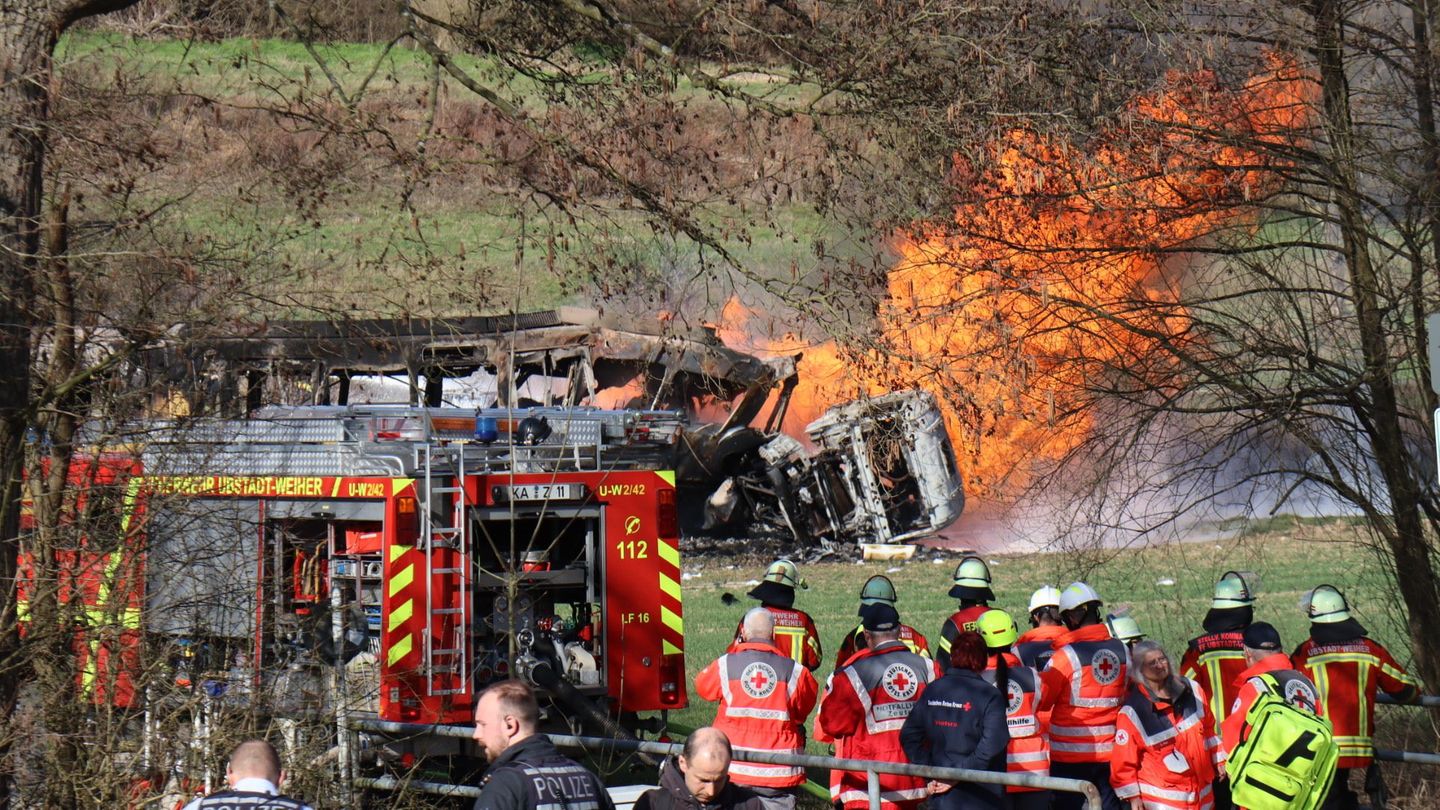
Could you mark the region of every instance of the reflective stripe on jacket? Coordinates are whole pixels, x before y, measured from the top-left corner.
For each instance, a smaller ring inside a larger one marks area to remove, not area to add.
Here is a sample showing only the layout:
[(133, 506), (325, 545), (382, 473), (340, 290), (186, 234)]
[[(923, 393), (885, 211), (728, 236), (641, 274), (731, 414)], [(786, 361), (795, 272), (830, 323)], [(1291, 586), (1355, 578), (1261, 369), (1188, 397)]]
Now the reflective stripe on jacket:
[(949, 668), (951, 648), (954, 640), (962, 632), (975, 630), (978, 617), (991, 609), (986, 605), (973, 605), (960, 608), (948, 618), (942, 626), (934, 658), (940, 666), (940, 670), (944, 672)]
[[(1007, 771), (1013, 773), (1026, 773), (1038, 776), (1050, 776), (1050, 750), (1048, 733), (1036, 710), (1043, 690), (1039, 674), (1033, 669), (1022, 664), (1018, 657), (1010, 653), (1003, 653), (1009, 668), (1005, 698), (1007, 727), (1010, 739), (1006, 752)], [(990, 667), (983, 675), (986, 681), (997, 685), (998, 672), (993, 658)], [(1007, 792), (1029, 792), (1037, 789), (1009, 786)]]
[[(696, 694), (703, 699), (720, 703), (713, 725), (725, 733), (735, 747), (796, 754), (804, 753), (803, 723), (814, 707), (817, 697), (817, 684), (810, 672), (769, 643), (743, 643), (707, 666), (695, 679)], [(744, 762), (738, 752), (730, 767), (731, 779), (739, 784), (781, 788), (797, 786), (805, 781), (803, 769), (797, 766)]]
[(1309, 677), (1317, 689), (1327, 717), (1331, 723), (1340, 755), (1338, 768), (1365, 768), (1373, 761), (1374, 705), (1377, 689), (1406, 700), (1418, 690), (1418, 681), (1405, 670), (1382, 645), (1364, 636), (1341, 643), (1319, 644), (1312, 640), (1303, 642), (1292, 657), (1294, 666)]
[(1238, 687), (1234, 681), (1246, 667), (1243, 652), (1243, 632), (1231, 631), (1206, 634), (1191, 640), (1181, 661), (1180, 676), (1194, 680), (1208, 697), (1211, 711), (1215, 716), (1217, 724), (1224, 720), (1237, 695)]
[[(863, 625), (857, 625), (854, 631), (846, 635), (840, 646), (834, 668), (839, 669), (855, 654), (860, 650), (865, 649), (865, 643), (863, 633)], [(926, 637), (910, 625), (901, 624), (899, 640), (911, 651), (928, 658), (932, 658)]]
[(1147, 810), (1207, 810), (1212, 806), (1211, 785), (1225, 756), (1215, 729), (1214, 718), (1203, 691), (1194, 680), (1178, 681), (1186, 687), (1173, 701), (1153, 695), (1147, 686), (1133, 683), (1116, 718), (1116, 731), (1111, 764), (1111, 784), (1120, 800), (1141, 798)]
[[(846, 665), (830, 675), (817, 717), (817, 741), (835, 743), (837, 757), (894, 762), (907, 762), (900, 741), (900, 732), (905, 720), (928, 684), (941, 675), (935, 662), (909, 651), (900, 641), (891, 641), (859, 653)], [(926, 797), (925, 779), (882, 773), (879, 778), (883, 809), (914, 808)], [(866, 774), (862, 772), (833, 770), (831, 776), (831, 796), (848, 809), (868, 807)]]
[(1270, 691), (1270, 685), (1259, 675), (1272, 675), (1280, 685), (1283, 693), (1295, 703), (1304, 704), (1313, 700), (1316, 714), (1324, 717), (1324, 704), (1318, 701), (1318, 691), (1308, 677), (1293, 668), (1290, 658), (1283, 653), (1275, 652), (1240, 673), (1235, 682), (1237, 696), (1225, 720), (1220, 723), (1223, 749), (1227, 755), (1231, 754), (1244, 736), (1246, 714), (1260, 694)]
[[(814, 622), (808, 614), (800, 610), (765, 604), (765, 608), (771, 613), (774, 620), (774, 646), (812, 672), (817, 669), (821, 661), (822, 650)], [(743, 641), (743, 616), (736, 628), (734, 640), (727, 651), (734, 651)]]
[(1108, 629), (1103, 623), (1083, 627), (1057, 638), (1054, 643), (1055, 651), (1048, 668), (1042, 675), (1042, 699), (1037, 709), (1042, 713), (1050, 709), (1051, 761), (1073, 763), (1109, 762), (1113, 744), (1115, 717), (1127, 688), (1128, 651), (1123, 642), (1110, 638)]

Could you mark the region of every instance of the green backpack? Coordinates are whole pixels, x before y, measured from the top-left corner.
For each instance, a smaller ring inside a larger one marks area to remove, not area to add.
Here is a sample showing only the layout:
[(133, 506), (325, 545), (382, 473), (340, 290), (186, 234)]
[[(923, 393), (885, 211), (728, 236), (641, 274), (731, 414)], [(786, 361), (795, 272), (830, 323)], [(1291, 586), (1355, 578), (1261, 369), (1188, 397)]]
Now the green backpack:
[(1268, 673), (1258, 676), (1268, 685), (1247, 711), (1242, 739), (1229, 757), (1228, 766), (1233, 804), (1250, 810), (1315, 810), (1325, 798), (1336, 772), (1338, 748), (1328, 721), (1285, 700), (1286, 689), (1274, 675)]

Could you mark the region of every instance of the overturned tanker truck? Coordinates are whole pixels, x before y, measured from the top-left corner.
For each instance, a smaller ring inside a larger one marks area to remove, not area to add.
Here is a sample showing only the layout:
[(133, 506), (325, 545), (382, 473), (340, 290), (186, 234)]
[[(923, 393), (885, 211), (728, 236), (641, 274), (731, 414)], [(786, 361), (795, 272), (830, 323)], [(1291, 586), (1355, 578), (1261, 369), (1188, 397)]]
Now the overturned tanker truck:
[(501, 408), (522, 419), (531, 409), (678, 411), (683, 426), (673, 444), (680, 529), (686, 537), (773, 539), (788, 547), (852, 548), (861, 543), (903, 543), (935, 534), (958, 519), (965, 502), (954, 453), (935, 399), (921, 391), (901, 391), (834, 406), (796, 437), (779, 431), (797, 384), (797, 355), (763, 359), (726, 347), (711, 327), (682, 329), (673, 322), (619, 322), (592, 309), (564, 308), (541, 312), (445, 320), (274, 321), (242, 334), (208, 335), (182, 333), (147, 358), (150, 369), (175, 382), (189, 415), (254, 416), (265, 406), (398, 403), (430, 407)]

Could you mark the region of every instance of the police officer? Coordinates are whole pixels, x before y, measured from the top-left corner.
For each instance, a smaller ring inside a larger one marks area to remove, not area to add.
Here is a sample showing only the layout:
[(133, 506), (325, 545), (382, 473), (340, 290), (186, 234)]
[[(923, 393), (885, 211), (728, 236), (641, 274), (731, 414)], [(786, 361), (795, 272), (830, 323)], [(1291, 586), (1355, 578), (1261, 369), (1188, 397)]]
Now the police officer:
[[(1010, 739), (1006, 748), (1006, 768), (1008, 772), (1044, 776), (1050, 776), (1050, 751), (1047, 722), (1035, 711), (1042, 693), (1040, 674), (1036, 670), (1024, 664), (1012, 651), (1019, 631), (1009, 613), (993, 608), (979, 618), (977, 631), (984, 640), (989, 658), (987, 668), (982, 674), (985, 680), (995, 685), (1005, 702), (1006, 722)], [(1006, 788), (1006, 810), (1047, 810), (1051, 805), (1051, 791), (1011, 786)]]
[[(1234, 571), (1226, 571), (1215, 584), (1211, 607), (1201, 623), (1205, 633), (1191, 640), (1180, 664), (1181, 676), (1195, 681), (1209, 701), (1209, 706), (1218, 727), (1226, 718), (1238, 692), (1237, 677), (1246, 667), (1243, 651), (1243, 632), (1253, 621), (1255, 599), (1249, 586), (1242, 575)], [(1214, 786), (1215, 810), (1231, 810), (1229, 780), (1217, 780)]]
[[(1128, 651), (1123, 642), (1113, 639), (1100, 617), (1101, 598), (1087, 583), (1074, 582), (1061, 593), (1059, 603), (1061, 617), (1069, 631), (1054, 641), (1055, 651), (1042, 678), (1042, 694), (1039, 713), (1050, 711), (1052, 776), (1092, 781), (1099, 789), (1104, 810), (1118, 810), (1121, 806), (1110, 785), (1110, 761), (1113, 748), (1116, 716), (1127, 688)], [(1082, 795), (1062, 792), (1055, 795), (1056, 810), (1077, 810), (1084, 804)]]
[[(898, 596), (893, 584), (888, 578), (882, 575), (876, 575), (869, 578), (863, 586), (860, 596), (860, 612), (868, 605), (883, 602), (895, 607), (898, 600)], [(839, 668), (859, 650), (864, 648), (864, 632), (863, 625), (857, 623), (855, 629), (842, 640), (834, 667)], [(931, 657), (927, 639), (916, 629), (902, 622), (899, 638), (911, 651), (926, 657)]]
[[(774, 642), (777, 647), (813, 673), (820, 664), (822, 651), (815, 624), (808, 614), (794, 607), (795, 588), (808, 589), (808, 584), (799, 576), (798, 567), (791, 560), (781, 559), (771, 564), (760, 583), (747, 594), (758, 601), (774, 616)], [(743, 619), (737, 626), (731, 650), (736, 649), (743, 641)]]
[[(838, 758), (894, 762), (907, 761), (900, 740), (900, 731), (906, 717), (927, 686), (940, 675), (937, 664), (909, 650), (898, 639), (900, 619), (892, 605), (881, 603), (865, 607), (861, 614), (867, 645), (829, 678), (817, 717), (817, 741), (835, 743)], [(924, 778), (881, 773), (879, 783), (882, 810), (913, 809), (928, 795)], [(831, 777), (831, 799), (846, 810), (868, 808), (867, 780), (865, 772), (833, 770)]]
[(961, 632), (974, 631), (979, 616), (989, 609), (989, 603), (995, 599), (991, 586), (992, 582), (988, 567), (983, 560), (975, 556), (965, 556), (956, 567), (948, 596), (959, 600), (959, 607), (946, 621), (941, 629), (936, 658), (942, 670), (948, 668), (952, 642)]
[(1045, 669), (1053, 652), (1053, 640), (1068, 632), (1061, 621), (1059, 613), (1060, 589), (1046, 584), (1032, 593), (1029, 604), (1030, 629), (1020, 635), (1016, 642), (1015, 653), (1022, 663), (1040, 672)]
[(547, 737), (535, 733), (540, 711), (533, 690), (521, 680), (508, 680), (492, 685), (483, 692), (476, 703), (474, 736), (491, 763), (481, 781), (481, 792), (473, 806), (474, 810), (521, 810), (525, 808), (567, 808), (571, 810), (613, 810), (614, 806), (600, 780), (576, 762), (561, 755)]
[[(791, 754), (803, 754), (805, 745), (803, 724), (816, 704), (817, 684), (810, 672), (773, 646), (773, 615), (761, 606), (748, 611), (742, 623), (745, 642), (707, 666), (695, 679), (696, 694), (704, 700), (721, 702), (713, 725), (733, 743), (741, 748)], [(728, 771), (731, 781), (749, 788), (761, 797), (767, 810), (794, 810), (797, 799), (796, 790), (806, 780), (802, 769), (797, 766), (731, 761)]]
[(279, 786), (284, 776), (278, 753), (267, 741), (256, 739), (243, 742), (233, 752), (226, 769), (226, 781), (229, 788), (195, 800), (186, 805), (184, 810), (237, 810), (250, 807), (280, 810), (311, 810), (307, 804), (279, 794)]
[[(985, 643), (976, 631), (965, 631), (955, 637), (951, 646), (951, 662), (943, 677), (928, 686), (905, 721), (901, 731), (901, 743), (911, 762), (922, 765), (1003, 772), (1005, 768), (1005, 752), (1010, 739), (1006, 726), (1006, 700), (995, 687), (981, 676), (988, 658)], [(932, 781), (929, 786), (932, 794), (926, 806), (931, 810), (999, 810), (1002, 806), (1002, 792), (997, 785), (970, 783), (949, 783)]]
[(1293, 665), (1308, 676), (1318, 687), (1325, 715), (1332, 725), (1339, 750), (1338, 769), (1326, 807), (1348, 810), (1358, 807), (1358, 797), (1348, 784), (1351, 769), (1366, 769), (1365, 790), (1373, 797), (1382, 797), (1374, 803), (1382, 807), (1385, 788), (1373, 756), (1374, 703), (1377, 691), (1383, 691), (1402, 703), (1416, 702), (1419, 694), (1419, 683), (1400, 665), (1386, 648), (1368, 637), (1366, 629), (1352, 617), (1345, 596), (1332, 585), (1320, 585), (1309, 594), (1305, 607), (1311, 622), (1311, 637), (1301, 644), (1292, 656)]

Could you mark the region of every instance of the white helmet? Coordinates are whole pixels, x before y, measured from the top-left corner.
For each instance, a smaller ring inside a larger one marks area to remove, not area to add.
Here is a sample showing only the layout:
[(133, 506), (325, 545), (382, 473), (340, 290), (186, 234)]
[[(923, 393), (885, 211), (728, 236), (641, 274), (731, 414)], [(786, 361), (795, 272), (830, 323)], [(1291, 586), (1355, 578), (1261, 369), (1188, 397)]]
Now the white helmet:
[(1028, 612), (1033, 614), (1037, 610), (1046, 607), (1058, 607), (1060, 603), (1060, 590), (1052, 585), (1045, 585), (1034, 591), (1030, 599)]
[(1061, 592), (1059, 599), (1059, 607), (1062, 612), (1072, 610), (1092, 603), (1101, 604), (1102, 600), (1096, 591), (1086, 583), (1077, 581), (1072, 583)]

